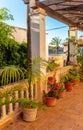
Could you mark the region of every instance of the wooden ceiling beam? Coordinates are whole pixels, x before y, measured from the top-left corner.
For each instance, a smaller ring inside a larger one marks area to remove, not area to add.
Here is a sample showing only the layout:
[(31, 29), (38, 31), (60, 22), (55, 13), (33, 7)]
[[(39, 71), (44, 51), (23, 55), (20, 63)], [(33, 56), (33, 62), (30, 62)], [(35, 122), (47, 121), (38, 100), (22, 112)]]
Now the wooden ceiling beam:
[(48, 15), (62, 22), (65, 22), (65, 24), (69, 24), (71, 27), (72, 23), (73, 25), (74, 23), (64, 17), (55, 11), (52, 10), (52, 9), (40, 2), (36, 1), (37, 8), (38, 7), (42, 8), (46, 11), (47, 15)]
[(46, 11), (47, 15), (55, 19), (59, 20), (59, 21), (64, 23), (70, 26), (73, 26), (79, 28), (77, 29), (83, 31), (83, 27), (79, 24), (79, 25), (75, 23), (71, 20), (70, 20), (63, 16), (63, 14), (58, 13), (47, 6), (41, 2), (40, 2), (37, 0), (36, 1), (36, 6), (42, 8)]

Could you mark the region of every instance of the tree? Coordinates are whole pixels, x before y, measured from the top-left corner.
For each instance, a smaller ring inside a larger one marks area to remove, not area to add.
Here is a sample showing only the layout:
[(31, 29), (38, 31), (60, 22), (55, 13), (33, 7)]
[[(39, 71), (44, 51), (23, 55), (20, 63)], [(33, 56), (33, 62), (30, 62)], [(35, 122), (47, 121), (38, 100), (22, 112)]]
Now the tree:
[(13, 28), (5, 23), (6, 20), (13, 20), (13, 17), (10, 13), (9, 15), (9, 10), (6, 8), (1, 8), (0, 11), (0, 43), (6, 42), (4, 43), (6, 43), (8, 39), (9, 38), (14, 36), (12, 36)]
[[(5, 56), (4, 56), (5, 48), (7, 46), (8, 41), (10, 37), (12, 37), (12, 31), (13, 31), (13, 28), (5, 23), (6, 20), (13, 20), (13, 16), (11, 14), (9, 14), (9, 10), (7, 8), (2, 8), (0, 9), (0, 66), (2, 66), (2, 61), (3, 61), (3, 66), (5, 64), (4, 58)], [(4, 44), (4, 45), (3, 45)], [(3, 45), (3, 46), (2, 45)]]
[(59, 37), (55, 37), (53, 38), (52, 39), (52, 40), (50, 44), (55, 46), (56, 52), (58, 55), (58, 50), (61, 44), (61, 39)]
[(20, 44), (19, 52), (18, 53), (20, 54), (20, 58), (19, 65), (21, 67), (27, 68), (27, 44), (24, 42)]
[(12, 35), (12, 33), (14, 30), (14, 28), (10, 26), (5, 23), (6, 20), (13, 20), (13, 16), (10, 14), (8, 9), (6, 8), (1, 8), (0, 11), (0, 67), (8, 65), (20, 65), (18, 66), (26, 68), (27, 64), (27, 50), (26, 52), (27, 48), (27, 44), (25, 43), (21, 44), (21, 45), (17, 42), (15, 41)]

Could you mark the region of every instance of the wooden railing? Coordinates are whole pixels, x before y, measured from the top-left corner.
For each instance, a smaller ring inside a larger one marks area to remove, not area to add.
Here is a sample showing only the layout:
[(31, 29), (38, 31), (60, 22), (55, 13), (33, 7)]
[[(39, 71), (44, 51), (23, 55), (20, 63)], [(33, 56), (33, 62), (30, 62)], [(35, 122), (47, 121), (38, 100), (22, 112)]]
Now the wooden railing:
[[(5, 104), (1, 106), (0, 107), (0, 128), (5, 122), (14, 120), (22, 111), (22, 109), (19, 103), (11, 103), (7, 105), (5, 105)], [(24, 87), (25, 89), (26, 87), (26, 89), (18, 91), (15, 91), (14, 96), (15, 99), (22, 98), (26, 97), (27, 98), (29, 97), (28, 90), (28, 84), (27, 80), (24, 80), (24, 81), (17, 83), (12, 84), (14, 85), (8, 85), (4, 87), (0, 88), (0, 93), (1, 93), (7, 90), (16, 86), (16, 85), (20, 85)], [(44, 89), (46, 90), (47, 88), (46, 83), (47, 85), (46, 81), (45, 79), (45, 81), (42, 85), (41, 82), (36, 82), (34, 86), (33, 84), (31, 87), (31, 91), (32, 99), (34, 99), (41, 100), (42, 98), (42, 90)], [(55, 76), (57, 80), (57, 81), (61, 81), (60, 80), (68, 71), (71, 67), (72, 66), (68, 66), (68, 67), (59, 68), (56, 72)], [(49, 75), (52, 75), (52, 73), (49, 73)], [(11, 96), (10, 99), (11, 101)]]

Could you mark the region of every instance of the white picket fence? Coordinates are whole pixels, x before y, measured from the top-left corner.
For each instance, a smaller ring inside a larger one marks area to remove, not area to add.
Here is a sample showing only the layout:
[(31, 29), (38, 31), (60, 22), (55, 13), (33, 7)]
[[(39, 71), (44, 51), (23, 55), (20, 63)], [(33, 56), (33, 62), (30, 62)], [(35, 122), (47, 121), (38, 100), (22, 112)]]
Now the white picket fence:
[[(5, 122), (15, 120), (15, 119), (22, 111), (22, 109), (19, 103), (11, 103), (7, 105), (0, 106), (0, 126), (4, 124)], [(27, 99), (29, 94), (28, 93), (27, 87), (28, 89), (28, 84), (27, 80), (25, 80), (18, 83), (15, 83), (11, 85), (8, 85), (3, 88), (0, 88), (0, 93), (6, 90), (7, 89), (9, 89), (15, 87), (16, 85), (20, 85), (25, 87), (27, 89), (19, 91), (15, 91), (14, 96), (14, 98), (19, 99), (17, 98), (22, 98), (27, 97)], [(42, 91), (43, 89), (47, 90), (46, 81), (42, 84), (39, 84), (39, 82), (36, 82), (34, 86), (33, 84), (31, 88), (32, 99), (34, 99), (41, 100), (42, 98)], [(57, 71), (55, 76), (58, 82), (65, 74), (66, 74), (71, 67), (72, 66), (68, 66), (68, 67), (59, 68)]]

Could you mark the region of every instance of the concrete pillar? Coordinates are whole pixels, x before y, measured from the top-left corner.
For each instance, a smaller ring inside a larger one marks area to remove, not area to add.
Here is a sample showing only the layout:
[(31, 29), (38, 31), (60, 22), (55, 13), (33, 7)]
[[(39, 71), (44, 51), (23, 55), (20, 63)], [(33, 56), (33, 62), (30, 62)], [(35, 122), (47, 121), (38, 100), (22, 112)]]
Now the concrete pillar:
[(47, 56), (47, 50), (46, 52), (47, 48), (46, 43), (46, 39), (45, 24), (45, 16), (46, 14), (44, 10), (40, 8), (36, 9), (34, 9), (31, 15), (31, 49), (32, 53), (31, 51), (32, 55), (32, 59), (36, 56), (41, 56), (39, 57), (46, 58)]
[[(70, 61), (71, 61), (75, 64), (77, 64), (76, 55), (76, 45), (74, 45), (71, 41), (70, 44)], [(76, 40), (77, 38), (77, 28), (75, 27), (70, 27), (69, 29), (69, 33), (68, 31), (69, 35), (68, 33), (70, 40), (73, 36)]]
[[(44, 10), (40, 8), (36, 9), (35, 8), (32, 12), (31, 17), (31, 52), (32, 58), (33, 60), (35, 56), (38, 56), (43, 58), (46, 59), (48, 58), (47, 53), (48, 47), (46, 38), (47, 36), (45, 30), (46, 30), (45, 27), (45, 18), (46, 14)], [(44, 85), (41, 81), (38, 81), (38, 89), (37, 87), (38, 91), (38, 99), (41, 100), (42, 100), (42, 92)], [(46, 73), (46, 69), (42, 69), (42, 71), (45, 75)]]

